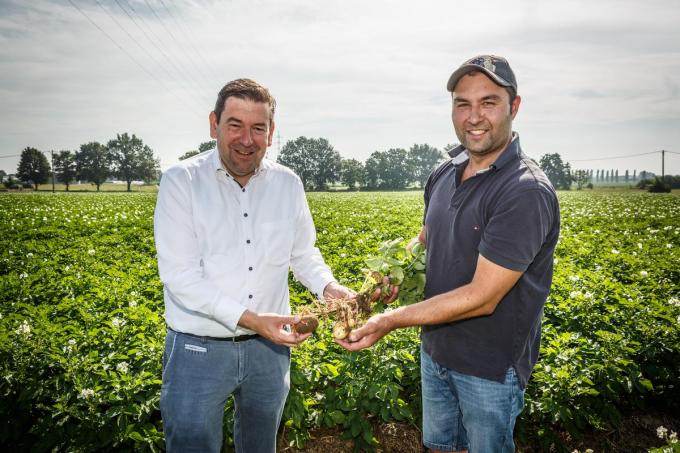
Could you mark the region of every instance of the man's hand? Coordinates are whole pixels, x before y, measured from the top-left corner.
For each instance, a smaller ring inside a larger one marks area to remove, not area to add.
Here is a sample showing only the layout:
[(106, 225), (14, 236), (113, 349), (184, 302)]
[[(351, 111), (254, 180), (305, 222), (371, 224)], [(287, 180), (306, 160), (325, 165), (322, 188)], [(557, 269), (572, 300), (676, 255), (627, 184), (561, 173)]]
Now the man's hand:
[(364, 326), (352, 331), (347, 339), (343, 340), (337, 340), (335, 341), (349, 351), (356, 351), (370, 347), (387, 334), (393, 329), (390, 325), (388, 315), (383, 313), (372, 316)]
[(350, 289), (334, 281), (326, 285), (324, 289), (323, 294), (324, 299), (330, 298), (337, 299), (353, 299), (356, 295), (356, 293)]
[[(376, 302), (381, 300), (383, 303), (388, 304), (392, 303), (397, 299), (399, 292), (399, 285), (391, 285), (391, 281), (389, 277), (385, 275), (382, 279), (381, 285), (373, 291), (370, 298), (372, 302)], [(383, 288), (387, 288), (388, 294), (384, 296), (382, 300), (381, 299), (383, 296)]]
[(264, 337), (277, 344), (292, 347), (298, 346), (309, 337), (312, 333), (302, 334), (289, 331), (288, 326), (292, 326), (300, 322), (300, 316), (288, 316), (271, 313), (258, 314), (246, 309), (239, 321), (239, 325), (254, 331)]

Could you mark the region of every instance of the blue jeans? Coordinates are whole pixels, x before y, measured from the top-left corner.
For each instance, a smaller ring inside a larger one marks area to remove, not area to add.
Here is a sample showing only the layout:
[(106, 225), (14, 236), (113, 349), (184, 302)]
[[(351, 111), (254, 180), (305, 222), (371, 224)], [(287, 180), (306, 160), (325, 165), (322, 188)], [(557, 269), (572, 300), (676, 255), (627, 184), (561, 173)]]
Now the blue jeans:
[(167, 452), (219, 452), (223, 442), (223, 421), (225, 404), (232, 393), (235, 401), (234, 424), (235, 451), (251, 453), (268, 452), (274, 453), (276, 449), (276, 436), (289, 388), (290, 351), (288, 347), (277, 345), (263, 338), (258, 338), (241, 342), (220, 341), (187, 335), (169, 330), (166, 336), (160, 404)]
[(504, 384), (489, 380), (459, 373), (441, 366), (430, 357), (421, 346), (422, 403), (423, 407), (423, 442), (427, 448), (445, 451), (456, 451), (467, 450), (471, 453), (511, 453), (515, 451), (513, 437), (513, 431), (516, 418), (521, 411), (524, 403), (524, 392), (512, 367), (507, 370)]

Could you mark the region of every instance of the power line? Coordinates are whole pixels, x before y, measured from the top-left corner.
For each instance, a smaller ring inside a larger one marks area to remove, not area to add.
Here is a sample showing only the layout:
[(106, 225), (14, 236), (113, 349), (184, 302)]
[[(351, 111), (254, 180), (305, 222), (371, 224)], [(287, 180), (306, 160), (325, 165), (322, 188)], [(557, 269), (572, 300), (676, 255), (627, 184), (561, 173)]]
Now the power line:
[[(191, 61), (192, 65), (196, 71), (199, 71), (195, 68), (200, 67), (194, 61), (191, 57), (191, 55), (187, 53), (180, 41), (177, 39), (171, 29), (167, 27), (164, 21), (160, 17), (155, 10), (147, 0), (143, 0), (149, 9), (158, 20), (171, 38), (182, 51)], [(206, 77), (204, 76), (201, 74), (202, 77)]]
[(619, 159), (632, 157), (636, 157), (658, 153), (662, 152), (660, 151), (651, 151), (653, 152), (642, 153), (630, 155), (621, 156), (607, 157), (600, 158), (582, 159), (569, 159), (569, 161), (576, 162), (594, 161), (603, 160)]
[(18, 157), (22, 155), (20, 154), (16, 154), (12, 155), (4, 155), (0, 156), (0, 158), (5, 158)]
[(159, 0), (163, 5), (170, 15), (181, 30), (184, 35), (187, 39), (186, 41), (192, 47), (194, 52), (198, 55), (203, 62), (205, 69), (211, 74), (207, 74), (218, 80), (220, 79), (217, 74), (209, 60), (205, 58), (199, 46), (198, 48), (194, 43), (195, 39), (193, 39), (194, 35), (190, 28), (185, 27), (184, 22), (176, 20), (176, 15), (166, 6), (163, 0)]
[[(159, 79), (134, 58), (131, 54), (114, 39), (79, 7), (72, 0), (68, 0), (71, 5), (76, 9), (94, 26), (101, 32), (129, 58), (141, 69), (148, 75), (161, 85), (166, 90), (178, 99), (184, 105), (189, 108), (179, 96), (175, 92), (170, 89)], [(195, 111), (193, 113), (202, 118), (202, 116), (197, 114)]]
[[(98, 5), (109, 17), (140, 49), (160, 67), (164, 70), (166, 74), (169, 78), (173, 77), (167, 70), (146, 48), (141, 45), (137, 39), (128, 32), (115, 17), (115, 16), (108, 11), (100, 2), (99, 0), (95, 0)], [(189, 86), (185, 86), (185, 88), (190, 88)]]
[(115, 0), (119, 7), (132, 21), (135, 25), (144, 35), (149, 42), (161, 53), (176, 72), (184, 79), (192, 83), (194, 87), (200, 94), (202, 90), (199, 82), (187, 71), (185, 71), (181, 64), (176, 64), (172, 57), (162, 49), (156, 42), (157, 40), (162, 47), (163, 43), (162, 40), (154, 33), (153, 29), (146, 21), (142, 15), (138, 13), (129, 1), (126, 1), (127, 7), (136, 15), (140, 18), (149, 31), (154, 37), (156, 41), (154, 41), (148, 33), (143, 29), (139, 23), (122, 4), (119, 0)]
[(178, 30), (183, 33), (186, 39), (182, 41), (182, 49), (191, 61), (194, 68), (199, 75), (205, 80), (207, 84), (210, 84), (209, 78), (201, 71), (202, 65), (197, 64), (193, 58), (191, 53), (186, 51), (184, 47), (184, 43), (190, 43), (190, 39), (181, 26), (179, 21), (175, 17), (171, 10), (168, 8), (163, 0), (158, 0), (176, 25)]

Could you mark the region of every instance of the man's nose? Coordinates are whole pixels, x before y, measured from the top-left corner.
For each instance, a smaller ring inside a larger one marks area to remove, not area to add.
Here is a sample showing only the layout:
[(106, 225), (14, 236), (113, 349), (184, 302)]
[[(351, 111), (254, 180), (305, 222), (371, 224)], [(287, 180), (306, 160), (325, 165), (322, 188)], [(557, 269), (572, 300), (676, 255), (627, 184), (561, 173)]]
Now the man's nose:
[(241, 144), (246, 145), (244, 146), (249, 146), (253, 143), (253, 139), (251, 130), (248, 128), (243, 128), (242, 132), (241, 133), (240, 140)]
[(468, 120), (469, 122), (473, 123), (477, 123), (482, 120), (482, 112), (480, 106), (476, 105), (472, 105), (470, 109), (470, 114)]

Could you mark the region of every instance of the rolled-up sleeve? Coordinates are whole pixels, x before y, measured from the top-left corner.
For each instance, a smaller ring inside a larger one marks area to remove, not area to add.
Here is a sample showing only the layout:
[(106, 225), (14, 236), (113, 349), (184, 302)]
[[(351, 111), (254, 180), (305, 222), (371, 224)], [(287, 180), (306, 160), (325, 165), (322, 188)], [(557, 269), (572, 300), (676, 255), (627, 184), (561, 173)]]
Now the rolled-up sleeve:
[(183, 309), (199, 313), (217, 321), (231, 330), (235, 330), (238, 322), (246, 308), (229, 296), (203, 275), (203, 262), (193, 222), (191, 189), (190, 182), (191, 175), (185, 168), (175, 167), (164, 173), (161, 182), (154, 217), (154, 231), (160, 279), (165, 286), (166, 296), (170, 296), (171, 301)]

